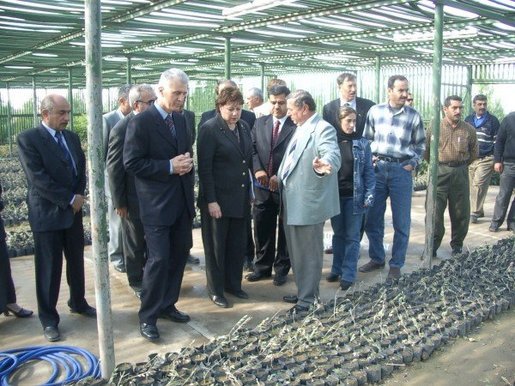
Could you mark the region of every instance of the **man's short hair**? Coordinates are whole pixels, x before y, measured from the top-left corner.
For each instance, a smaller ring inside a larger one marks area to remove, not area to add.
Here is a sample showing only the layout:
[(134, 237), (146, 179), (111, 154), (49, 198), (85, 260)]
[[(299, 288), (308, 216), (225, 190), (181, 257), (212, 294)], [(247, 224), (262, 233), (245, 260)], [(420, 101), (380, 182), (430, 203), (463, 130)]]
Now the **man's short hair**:
[(160, 77), (159, 82), (159, 86), (161, 86), (166, 87), (170, 81), (174, 79), (178, 79), (180, 82), (187, 85), (189, 83), (189, 79), (186, 73), (183, 71), (174, 67), (163, 72)]
[(141, 100), (142, 96), (142, 94), (147, 93), (152, 94), (150, 95), (155, 95), (154, 87), (148, 84), (140, 84), (138, 85), (134, 85), (131, 89), (129, 93), (129, 102), (131, 106), (137, 101)]
[(392, 75), (388, 80), (387, 85), (388, 89), (393, 89), (395, 81), (399, 81), (403, 82), (406, 81), (407, 83), (408, 79), (405, 76), (401, 75)]
[(284, 85), (276, 85), (269, 89), (269, 95), (277, 96), (279, 95), (283, 95), (283, 94), (287, 97), (290, 93), (290, 91), (288, 87)]
[(285, 86), (287, 86), (286, 82), (284, 80), (277, 78), (273, 78), (269, 80), (267, 86), (267, 91), (269, 94), (270, 96), (270, 91), (272, 88), (272, 87), (280, 85)]
[(357, 79), (356, 75), (351, 73), (341, 73), (337, 78), (337, 82), (338, 86), (340, 86), (347, 80), (352, 81), (356, 81)]
[(474, 104), (477, 101), (482, 101), (487, 102), (487, 96), (483, 94), (479, 94), (475, 96), (474, 95), (473, 102)]
[(230, 79), (222, 79), (218, 80), (216, 85), (215, 88), (215, 94), (218, 95), (219, 93), (219, 89), (221, 85), (225, 85), (227, 87), (238, 88), (238, 86), (235, 81), (234, 81)]
[(304, 90), (299, 89), (294, 92), (288, 96), (287, 100), (293, 100), (295, 106), (301, 108), (305, 103), (308, 107), (309, 111), (316, 111), (316, 104), (313, 98), (310, 93)]
[(451, 101), (457, 101), (462, 102), (462, 98), (459, 96), (455, 95), (451, 95), (451, 96), (446, 97), (444, 101), (444, 105), (445, 107), (449, 107), (451, 103)]
[(132, 87), (132, 85), (130, 84), (125, 84), (120, 87), (118, 91), (118, 100), (122, 99), (129, 100), (129, 93)]
[(256, 87), (251, 87), (247, 92), (247, 96), (249, 97), (256, 96), (262, 101), (263, 101), (263, 93), (261, 89)]

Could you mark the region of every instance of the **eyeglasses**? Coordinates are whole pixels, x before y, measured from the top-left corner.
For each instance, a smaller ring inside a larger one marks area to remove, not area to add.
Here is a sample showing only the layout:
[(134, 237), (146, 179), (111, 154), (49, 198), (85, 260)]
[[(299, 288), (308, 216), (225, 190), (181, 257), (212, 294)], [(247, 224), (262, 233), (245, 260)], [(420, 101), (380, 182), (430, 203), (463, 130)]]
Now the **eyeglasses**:
[(156, 99), (152, 99), (148, 101), (137, 100), (136, 102), (141, 103), (143, 103), (149, 105), (153, 105), (155, 103)]

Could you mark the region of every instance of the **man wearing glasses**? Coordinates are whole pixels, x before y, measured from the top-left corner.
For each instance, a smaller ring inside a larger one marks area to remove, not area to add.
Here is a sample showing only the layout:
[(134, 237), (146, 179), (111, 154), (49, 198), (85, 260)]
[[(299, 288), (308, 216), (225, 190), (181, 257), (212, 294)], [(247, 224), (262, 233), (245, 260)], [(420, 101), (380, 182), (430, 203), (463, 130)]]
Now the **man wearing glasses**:
[(133, 111), (114, 126), (110, 133), (106, 165), (110, 190), (113, 204), (116, 214), (121, 218), (123, 255), (125, 259), (125, 266), (129, 284), (137, 297), (141, 297), (143, 269), (145, 258), (145, 244), (143, 227), (139, 215), (138, 199), (133, 176), (127, 173), (123, 164), (123, 150), (127, 126), (134, 116), (148, 109), (156, 100), (155, 90), (149, 84), (140, 84), (132, 87), (129, 93), (129, 101)]

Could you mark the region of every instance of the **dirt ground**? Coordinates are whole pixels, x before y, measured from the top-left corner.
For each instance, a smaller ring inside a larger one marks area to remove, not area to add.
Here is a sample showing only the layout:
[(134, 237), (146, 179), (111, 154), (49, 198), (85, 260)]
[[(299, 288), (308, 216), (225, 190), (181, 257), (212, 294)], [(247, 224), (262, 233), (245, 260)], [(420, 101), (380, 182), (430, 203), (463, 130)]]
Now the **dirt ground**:
[[(201, 266), (188, 266), (185, 274), (178, 308), (191, 316), (192, 321), (183, 325), (159, 320), (158, 325), (162, 339), (156, 344), (148, 342), (139, 335), (137, 314), (139, 302), (128, 287), (126, 276), (110, 269), (112, 313), (116, 363), (128, 362), (135, 363), (145, 361), (150, 353), (162, 354), (192, 345), (199, 345), (218, 335), (227, 334), (240, 319), (248, 315), (251, 319), (249, 327), (255, 326), (262, 320), (279, 312), (284, 312), (291, 306), (281, 301), (283, 295), (295, 293), (296, 289), (292, 275), (283, 287), (274, 287), (270, 279), (252, 283), (243, 280), (243, 288), (250, 294), (250, 299), (242, 301), (229, 296), (232, 307), (227, 309), (218, 308), (208, 299), (206, 290), (203, 252), (199, 229), (195, 229), (193, 254), (201, 258)], [(385, 385), (446, 385), (453, 386), (486, 385), (515, 385), (515, 309), (511, 309), (491, 321), (483, 323), (466, 338), (458, 338), (433, 354), (427, 361), (416, 363), (398, 370), (385, 381)], [(97, 325), (94, 320), (70, 314), (66, 305), (68, 292), (64, 271), (58, 308), (61, 318), (60, 329), (63, 340), (58, 344), (82, 347), (100, 357)], [(0, 315), (0, 351), (14, 348), (45, 345), (51, 345), (44, 339), (38, 318), (34, 317), (23, 320)], [(416, 192), (413, 197), (412, 212), (412, 226), (408, 254), (403, 272), (407, 273), (419, 269), (423, 264), (420, 258), (424, 248), (425, 231), (424, 226), (424, 192)], [(33, 256), (12, 258), (11, 264), (19, 302), (22, 306), (36, 310)], [(470, 227), (464, 248), (469, 250), (485, 244), (492, 244), (503, 238), (514, 237), (504, 229), (498, 233), (488, 232), (490, 218), (486, 217)], [(48, 378), (49, 368), (41, 363), (17, 375), (12, 385), (32, 386), (39, 384)], [(95, 305), (94, 270), (93, 257), (89, 246), (86, 250), (86, 297), (91, 304)], [(388, 268), (381, 271), (365, 274), (359, 273), (354, 289), (361, 290), (372, 284), (385, 279)], [(326, 301), (335, 295), (337, 285), (322, 279), (320, 287), (322, 300)], [(450, 226), (447, 220), (447, 232), (435, 262), (450, 258), (449, 235)], [(491, 215), (498, 188), (492, 187), (489, 191), (485, 208), (487, 216)], [(393, 237), (390, 214), (387, 210), (385, 237), (385, 243), (388, 250)], [(332, 260), (331, 255), (324, 255), (323, 279), (329, 273)], [(365, 238), (362, 245), (360, 264), (366, 262), (368, 245)], [(331, 233), (330, 224), (326, 223), (325, 232), (329, 241)]]

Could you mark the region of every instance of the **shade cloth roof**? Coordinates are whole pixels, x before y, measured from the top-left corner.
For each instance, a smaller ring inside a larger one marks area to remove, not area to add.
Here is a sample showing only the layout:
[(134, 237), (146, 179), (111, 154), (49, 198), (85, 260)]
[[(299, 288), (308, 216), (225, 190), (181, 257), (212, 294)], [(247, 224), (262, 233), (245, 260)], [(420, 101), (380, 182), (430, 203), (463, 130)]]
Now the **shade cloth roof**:
[[(160, 72), (171, 67), (183, 68), (193, 79), (212, 79), (224, 76), (226, 38), (230, 38), (232, 76), (254, 76), (260, 74), (263, 66), (266, 75), (297, 72), (352, 70), (374, 66), (378, 57), (382, 66), (392, 64), (409, 66), (432, 62), (434, 2), (427, 0), (416, 1), (388, 0), (291, 0), (274, 1), (279, 5), (233, 17), (224, 17), (223, 10), (253, 2), (244, 0), (103, 0), (102, 5), (102, 68), (104, 85), (118, 85), (126, 82), (127, 57), (131, 58), (131, 74), (134, 82), (155, 82)], [(0, 5), (0, 81), (16, 86), (31, 86), (34, 75), (37, 85), (62, 87), (68, 84), (69, 68), (72, 68), (74, 86), (83, 86), (85, 81), (84, 50), (84, 2), (71, 0), (1, 0)], [(515, 62), (515, 0), (442, 0), (444, 6), (444, 36), (443, 63), (457, 65)], [(253, 9), (266, 3), (272, 0), (254, 0)]]

